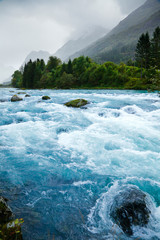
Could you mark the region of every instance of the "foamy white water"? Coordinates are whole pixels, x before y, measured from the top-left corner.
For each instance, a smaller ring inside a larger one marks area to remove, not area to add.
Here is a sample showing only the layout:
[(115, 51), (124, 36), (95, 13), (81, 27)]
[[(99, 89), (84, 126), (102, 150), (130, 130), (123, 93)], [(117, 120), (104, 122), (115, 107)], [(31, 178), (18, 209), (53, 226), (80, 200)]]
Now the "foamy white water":
[[(144, 239), (153, 240), (160, 239), (160, 173), (160, 99), (156, 93), (147, 93), (139, 91), (88, 90), (26, 90), (32, 96), (20, 102), (10, 102), (11, 96), (19, 91), (15, 89), (0, 89), (0, 165), (1, 183), (0, 187), (2, 194), (10, 199), (10, 204), (17, 217), (23, 217), (25, 222), (23, 229), (24, 239), (53, 239), (53, 235), (58, 239), (78, 240), (95, 239)], [(132, 237), (126, 236), (120, 228), (115, 224), (110, 216), (110, 208), (117, 193), (130, 186), (135, 186), (147, 195), (147, 205), (151, 212), (150, 220), (147, 226), (141, 228), (136, 226)], [(63, 103), (76, 98), (84, 98), (90, 102), (87, 108), (77, 109), (64, 107)], [(51, 97), (50, 101), (41, 101), (43, 94)]]

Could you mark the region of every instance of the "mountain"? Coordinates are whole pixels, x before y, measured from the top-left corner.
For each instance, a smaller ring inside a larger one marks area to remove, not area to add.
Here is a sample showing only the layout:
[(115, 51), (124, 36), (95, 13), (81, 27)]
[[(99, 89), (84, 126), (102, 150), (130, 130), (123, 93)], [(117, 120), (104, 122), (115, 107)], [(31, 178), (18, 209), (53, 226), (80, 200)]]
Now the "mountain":
[(27, 55), (27, 56), (23, 64), (23, 65), (28, 62), (29, 62), (30, 58), (33, 62), (34, 61), (38, 59), (42, 59), (47, 63), (48, 60), (51, 55), (49, 52), (40, 50), (41, 51), (33, 51)]
[(68, 59), (70, 56), (78, 51), (79, 51), (88, 46), (97, 40), (101, 37), (105, 35), (108, 31), (104, 28), (98, 26), (94, 26), (87, 29), (87, 30), (80, 34), (80, 36), (74, 39), (69, 41), (62, 46), (55, 54), (54, 52), (54, 56), (56, 56), (62, 60), (63, 61), (68, 60)]
[(133, 26), (135, 26), (146, 21), (147, 19), (160, 9), (160, 0), (147, 0), (143, 5), (134, 11), (127, 17), (118, 24), (108, 35), (117, 34), (121, 32), (126, 31), (126, 29), (128, 29)]
[(89, 46), (71, 56), (71, 59), (82, 55), (92, 57), (95, 61), (99, 62), (112, 61), (117, 63), (121, 61), (126, 61), (131, 58), (134, 58), (134, 53), (137, 41), (139, 37), (142, 33), (148, 31), (151, 35), (154, 30), (160, 23), (160, 0), (147, 0), (143, 5), (133, 12), (116, 26), (113, 30), (103, 37)]

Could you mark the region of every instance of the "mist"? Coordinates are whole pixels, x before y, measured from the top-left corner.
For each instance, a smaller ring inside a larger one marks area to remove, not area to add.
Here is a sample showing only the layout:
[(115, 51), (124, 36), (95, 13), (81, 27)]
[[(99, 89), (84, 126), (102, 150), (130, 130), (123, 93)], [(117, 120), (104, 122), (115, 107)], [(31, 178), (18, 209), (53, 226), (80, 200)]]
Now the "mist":
[[(19, 68), (25, 58), (31, 51), (36, 50), (36, 51), (43, 50), (50, 52), (52, 54), (66, 42), (78, 33), (84, 32), (83, 30), (92, 26), (101, 26), (110, 30), (115, 26), (133, 10), (145, 2), (145, 0), (137, 0), (133, 2), (132, 0), (80, 0), (82, 1), (74, 0), (38, 0), (40, 1), (32, 0), (2, 0), (0, 3), (0, 32), (1, 36), (0, 53), (1, 59), (0, 64), (1, 83), (2, 81), (9, 76), (6, 69), (8, 66), (8, 69), (15, 68)], [(1, 65), (5, 66), (5, 72), (3, 67)]]

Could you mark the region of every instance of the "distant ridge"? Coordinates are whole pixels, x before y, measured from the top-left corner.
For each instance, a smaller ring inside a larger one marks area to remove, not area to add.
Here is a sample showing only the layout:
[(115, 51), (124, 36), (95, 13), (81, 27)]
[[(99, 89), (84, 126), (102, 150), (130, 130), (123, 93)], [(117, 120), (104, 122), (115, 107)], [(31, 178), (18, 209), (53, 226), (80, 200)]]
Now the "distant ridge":
[(33, 62), (34, 61), (37, 59), (42, 59), (47, 63), (48, 60), (50, 55), (51, 55), (49, 52), (40, 50), (41, 51), (33, 51), (28, 54), (24, 61), (23, 65), (28, 62), (29, 62), (30, 58)]

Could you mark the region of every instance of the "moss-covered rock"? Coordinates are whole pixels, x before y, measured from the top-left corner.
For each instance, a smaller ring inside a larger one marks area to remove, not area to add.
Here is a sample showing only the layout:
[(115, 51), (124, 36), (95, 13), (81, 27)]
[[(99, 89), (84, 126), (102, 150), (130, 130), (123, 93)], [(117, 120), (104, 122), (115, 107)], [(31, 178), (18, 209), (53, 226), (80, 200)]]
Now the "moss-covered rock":
[(2, 226), (1, 230), (1, 234), (0, 234), (2, 239), (5, 240), (22, 240), (21, 226), (23, 222), (23, 219), (18, 219), (11, 221)]
[(26, 94), (25, 97), (32, 97), (28, 94)]
[(21, 226), (23, 222), (23, 219), (19, 219), (13, 220), (13, 216), (12, 212), (10, 208), (7, 204), (7, 200), (5, 198), (1, 197), (0, 198), (0, 239), (7, 240), (22, 240)]
[(22, 101), (23, 99), (17, 96), (18, 95), (13, 95), (11, 99), (11, 102)]
[(12, 212), (8, 205), (7, 205), (6, 201), (7, 200), (2, 197), (0, 197), (0, 224), (4, 224), (11, 220), (12, 216)]
[(73, 100), (68, 102), (64, 104), (65, 106), (70, 107), (79, 108), (88, 104), (90, 103), (86, 100), (84, 99), (75, 99), (77, 100)]
[(48, 96), (44, 96), (43, 95), (42, 100), (47, 100), (52, 99)]

